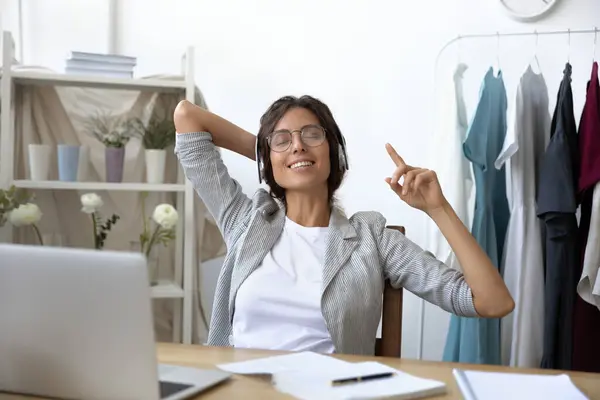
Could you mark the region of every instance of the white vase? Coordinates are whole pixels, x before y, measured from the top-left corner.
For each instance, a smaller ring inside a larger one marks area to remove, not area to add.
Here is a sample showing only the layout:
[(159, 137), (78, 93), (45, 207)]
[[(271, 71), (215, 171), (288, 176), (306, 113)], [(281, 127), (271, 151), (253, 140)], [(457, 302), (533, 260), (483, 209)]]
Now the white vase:
[(11, 232), (12, 234), (12, 226), (7, 222), (6, 221), (5, 225), (0, 227), (0, 243), (11, 243), (12, 241)]
[[(159, 263), (158, 258), (157, 243), (152, 248), (149, 255), (147, 259), (148, 278), (152, 287), (158, 285), (158, 281)], [(130, 251), (132, 252), (139, 253), (141, 250), (141, 243), (138, 241), (130, 241)]]
[(44, 181), (49, 179), (49, 175), (52, 151), (52, 146), (40, 144), (29, 144), (28, 148), (30, 179), (34, 181)]
[(81, 182), (82, 181), (88, 181), (88, 174), (90, 162), (90, 148), (86, 145), (82, 145), (80, 148), (78, 164), (78, 173), (77, 180)]
[(164, 183), (165, 170), (166, 160), (166, 150), (162, 149), (145, 149), (146, 173), (146, 179), (147, 183), (158, 184)]

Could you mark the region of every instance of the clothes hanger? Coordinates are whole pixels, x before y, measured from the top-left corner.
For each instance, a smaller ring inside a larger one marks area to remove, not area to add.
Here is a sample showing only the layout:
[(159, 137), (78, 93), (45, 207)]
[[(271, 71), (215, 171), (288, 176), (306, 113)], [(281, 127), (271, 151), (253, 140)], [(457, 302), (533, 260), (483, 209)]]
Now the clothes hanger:
[(538, 49), (539, 35), (536, 29), (535, 34), (535, 44), (534, 55), (532, 61), (530, 62), (530, 66), (535, 60), (539, 73), (541, 74), (542, 72), (540, 63), (538, 57)]
[(571, 30), (569, 27), (568, 32), (568, 62), (570, 65), (571, 59), (570, 61), (571, 47)]
[(500, 35), (498, 31), (497, 34), (497, 47), (496, 60), (497, 74), (499, 75), (501, 69), (500, 62)]
[(596, 55), (597, 39), (598, 29), (596, 26), (594, 29), (594, 34), (593, 51), (593, 62), (596, 62)]

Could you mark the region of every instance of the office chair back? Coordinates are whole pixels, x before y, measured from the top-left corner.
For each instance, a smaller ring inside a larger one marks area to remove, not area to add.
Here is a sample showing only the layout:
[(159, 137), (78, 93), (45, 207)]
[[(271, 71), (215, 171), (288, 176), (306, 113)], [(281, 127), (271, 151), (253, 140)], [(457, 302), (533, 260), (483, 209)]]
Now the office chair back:
[[(394, 289), (386, 278), (383, 296), (382, 327), (381, 337), (376, 340), (375, 356), (394, 357), (401, 357), (402, 323), (403, 289)], [(387, 226), (388, 229), (396, 229), (405, 235), (405, 228), (402, 226), (393, 226)]]

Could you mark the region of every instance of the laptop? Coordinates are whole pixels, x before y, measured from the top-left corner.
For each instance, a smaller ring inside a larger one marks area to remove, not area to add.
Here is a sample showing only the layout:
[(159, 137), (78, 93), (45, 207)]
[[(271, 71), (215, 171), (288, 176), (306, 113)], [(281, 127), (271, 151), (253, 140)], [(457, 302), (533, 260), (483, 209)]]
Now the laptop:
[(145, 258), (139, 253), (100, 251), (81, 249), (8, 244), (0, 244), (0, 392), (5, 392), (66, 399), (107, 400), (133, 399), (156, 400), (177, 400), (189, 398), (228, 379), (231, 374), (218, 370), (204, 370), (157, 363), (151, 297)]

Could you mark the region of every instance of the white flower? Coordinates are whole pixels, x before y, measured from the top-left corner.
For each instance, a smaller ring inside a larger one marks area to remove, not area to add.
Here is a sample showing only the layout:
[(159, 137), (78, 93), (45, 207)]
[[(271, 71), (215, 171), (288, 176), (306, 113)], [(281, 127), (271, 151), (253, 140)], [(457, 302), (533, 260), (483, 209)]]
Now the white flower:
[(101, 197), (94, 193), (89, 193), (81, 196), (82, 209), (81, 211), (88, 214), (91, 214), (98, 211), (103, 205), (103, 202)]
[(9, 219), (10, 223), (17, 227), (35, 224), (41, 220), (42, 215), (41, 211), (37, 205), (32, 203), (26, 203), (28, 204), (23, 204), (16, 208), (11, 211), (9, 215)]
[(166, 229), (171, 229), (175, 227), (178, 221), (178, 214), (174, 207), (169, 204), (159, 204), (155, 209), (153, 215), (153, 220), (163, 228)]
[(119, 142), (120, 136), (115, 133), (110, 133), (106, 136), (106, 140), (111, 143), (115, 143)]

